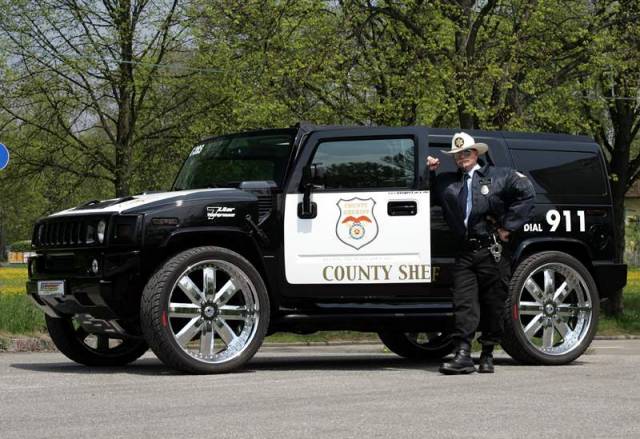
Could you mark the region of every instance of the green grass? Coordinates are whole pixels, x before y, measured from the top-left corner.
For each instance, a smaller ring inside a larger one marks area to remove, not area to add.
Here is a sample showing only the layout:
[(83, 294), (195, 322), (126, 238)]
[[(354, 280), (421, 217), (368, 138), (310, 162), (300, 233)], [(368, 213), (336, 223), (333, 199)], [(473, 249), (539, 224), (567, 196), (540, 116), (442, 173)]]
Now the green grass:
[[(27, 279), (26, 265), (13, 265), (11, 266), (0, 266), (0, 334), (37, 334), (44, 331), (44, 318), (42, 313), (25, 294), (25, 283)], [(640, 270), (636, 269), (629, 272), (627, 285), (624, 292), (624, 314), (618, 318), (613, 318), (601, 316), (598, 335), (640, 335)], [(348, 331), (328, 331), (305, 335), (300, 335), (288, 333), (280, 333), (272, 335), (267, 338), (267, 342), (282, 343), (300, 342), (304, 343), (317, 342), (331, 342), (348, 340), (367, 341), (377, 341), (376, 334)]]

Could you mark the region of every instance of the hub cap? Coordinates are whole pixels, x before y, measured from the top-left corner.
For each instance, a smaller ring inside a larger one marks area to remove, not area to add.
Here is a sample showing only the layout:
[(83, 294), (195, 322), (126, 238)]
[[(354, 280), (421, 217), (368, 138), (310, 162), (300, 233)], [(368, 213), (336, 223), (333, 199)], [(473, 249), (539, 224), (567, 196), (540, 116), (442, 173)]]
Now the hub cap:
[(586, 283), (580, 274), (572, 268), (564, 264), (556, 263), (550, 263), (542, 266), (535, 270), (526, 280), (520, 292), (518, 305), (514, 310), (514, 318), (519, 319), (521, 329), (528, 342), (536, 349), (546, 354), (553, 355), (562, 355), (568, 353), (582, 344), (589, 331), (592, 321), (592, 304)]
[(259, 315), (258, 301), (254, 285), (245, 274), (234, 265), (224, 261), (212, 260), (198, 263), (190, 267), (180, 275), (171, 292), (168, 305), (168, 323), (175, 340), (183, 351), (199, 361), (216, 364), (226, 362), (240, 355), (252, 341), (258, 325)]

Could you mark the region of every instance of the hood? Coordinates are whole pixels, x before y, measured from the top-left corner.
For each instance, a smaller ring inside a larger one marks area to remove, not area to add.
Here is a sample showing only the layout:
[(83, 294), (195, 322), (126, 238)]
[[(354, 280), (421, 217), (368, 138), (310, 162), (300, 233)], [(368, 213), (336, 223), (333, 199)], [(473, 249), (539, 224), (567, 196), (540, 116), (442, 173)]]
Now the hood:
[(139, 213), (151, 208), (155, 208), (174, 203), (204, 199), (219, 198), (246, 198), (247, 193), (236, 189), (214, 188), (210, 189), (202, 189), (140, 194), (132, 196), (101, 201), (93, 201), (85, 203), (79, 206), (52, 214), (51, 217), (69, 215), (88, 214), (111, 213)]

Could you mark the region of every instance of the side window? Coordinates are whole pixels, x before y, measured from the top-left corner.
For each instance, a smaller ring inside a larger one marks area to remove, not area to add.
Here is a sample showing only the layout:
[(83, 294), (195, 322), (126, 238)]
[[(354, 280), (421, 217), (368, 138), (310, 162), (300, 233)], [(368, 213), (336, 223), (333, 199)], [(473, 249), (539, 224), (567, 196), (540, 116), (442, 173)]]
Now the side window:
[(533, 150), (526, 150), (512, 149), (511, 152), (516, 169), (528, 175), (534, 184), (537, 193), (572, 195), (603, 195), (607, 192), (604, 174), (598, 155), (594, 153), (583, 152)]
[(394, 138), (396, 139), (350, 140), (328, 141), (319, 144), (312, 161), (312, 169), (314, 173), (313, 184), (320, 189), (330, 189), (389, 188), (413, 188), (415, 178), (415, 145), (412, 139)]

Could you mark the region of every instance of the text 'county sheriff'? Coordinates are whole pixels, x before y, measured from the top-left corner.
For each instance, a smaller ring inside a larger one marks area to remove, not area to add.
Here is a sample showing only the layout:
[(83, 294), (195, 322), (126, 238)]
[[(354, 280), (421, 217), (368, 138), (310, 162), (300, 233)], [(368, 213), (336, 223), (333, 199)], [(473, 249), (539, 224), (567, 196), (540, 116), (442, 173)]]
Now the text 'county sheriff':
[(398, 266), (390, 265), (328, 265), (322, 268), (322, 275), (325, 281), (391, 281), (396, 280), (400, 281), (409, 280), (429, 280), (431, 276), (430, 266), (425, 264), (403, 264)]

